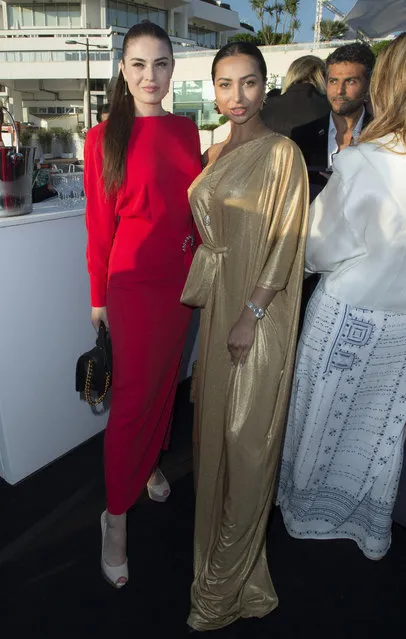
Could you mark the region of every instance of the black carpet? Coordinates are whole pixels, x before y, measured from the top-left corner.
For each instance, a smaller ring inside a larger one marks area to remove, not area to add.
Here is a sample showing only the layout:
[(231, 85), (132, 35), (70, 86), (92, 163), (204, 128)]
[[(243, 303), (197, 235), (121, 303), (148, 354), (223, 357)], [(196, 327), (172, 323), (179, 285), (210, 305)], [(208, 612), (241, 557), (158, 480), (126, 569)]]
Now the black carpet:
[[(128, 639), (182, 638), (187, 636), (185, 626), (189, 603), (189, 591), (192, 575), (193, 508), (194, 502), (190, 444), (191, 408), (187, 401), (188, 387), (182, 384), (178, 396), (172, 445), (163, 462), (163, 468), (172, 482), (172, 495), (166, 504), (153, 503), (144, 497), (129, 514), (130, 583), (123, 589), (117, 592), (101, 578), (99, 566), (100, 537), (99, 516), (105, 505), (101, 459), (102, 435), (95, 438), (15, 488), (0, 484), (1, 537), (0, 564), (0, 637), (20, 639)], [(268, 551), (271, 572), (280, 600), (279, 608), (262, 620), (242, 620), (221, 631), (191, 635), (231, 638), (365, 639), (404, 638), (406, 634), (406, 529), (394, 526), (392, 547), (386, 558), (378, 562), (368, 561), (351, 541), (319, 542), (295, 540), (287, 535), (278, 509), (269, 522)]]

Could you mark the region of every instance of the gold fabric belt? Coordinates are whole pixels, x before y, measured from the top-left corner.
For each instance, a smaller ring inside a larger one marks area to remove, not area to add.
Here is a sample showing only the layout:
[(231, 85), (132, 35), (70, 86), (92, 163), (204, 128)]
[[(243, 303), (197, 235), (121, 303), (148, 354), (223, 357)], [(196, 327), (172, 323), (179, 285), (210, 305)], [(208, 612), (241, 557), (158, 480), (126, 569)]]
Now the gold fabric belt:
[(181, 298), (181, 302), (190, 306), (204, 308), (208, 300), (209, 294), (214, 282), (222, 256), (227, 253), (227, 247), (211, 247), (202, 243), (196, 251)]

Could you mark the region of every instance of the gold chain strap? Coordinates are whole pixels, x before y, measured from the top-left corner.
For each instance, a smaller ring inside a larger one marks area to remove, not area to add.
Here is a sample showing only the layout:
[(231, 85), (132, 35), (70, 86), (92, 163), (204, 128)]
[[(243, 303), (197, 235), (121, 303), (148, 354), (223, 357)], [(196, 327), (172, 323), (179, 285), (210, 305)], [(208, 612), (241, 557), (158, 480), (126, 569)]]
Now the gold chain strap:
[(87, 374), (85, 384), (85, 390), (84, 392), (86, 401), (92, 406), (94, 407), (101, 403), (105, 398), (107, 394), (110, 385), (111, 375), (109, 372), (106, 376), (105, 387), (104, 391), (101, 396), (94, 400), (91, 396), (91, 384), (93, 368), (93, 362), (89, 360)]

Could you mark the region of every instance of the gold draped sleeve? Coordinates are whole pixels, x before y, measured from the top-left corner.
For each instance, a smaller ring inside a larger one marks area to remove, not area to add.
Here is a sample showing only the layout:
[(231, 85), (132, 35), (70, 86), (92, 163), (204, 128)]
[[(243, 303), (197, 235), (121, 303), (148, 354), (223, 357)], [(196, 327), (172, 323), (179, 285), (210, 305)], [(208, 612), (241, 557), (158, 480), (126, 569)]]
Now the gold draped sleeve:
[(269, 254), (257, 283), (258, 287), (280, 291), (285, 289), (289, 280), (292, 268), (297, 256), (298, 242), (302, 235), (303, 216), (298, 215), (298, 211), (306, 211), (309, 198), (307, 173), (305, 164), (301, 153), (296, 145), (290, 142), (289, 145), (281, 144), (275, 148), (269, 159), (268, 176), (272, 176), (269, 189), (264, 189), (264, 212), (274, 218), (270, 225), (268, 242)]

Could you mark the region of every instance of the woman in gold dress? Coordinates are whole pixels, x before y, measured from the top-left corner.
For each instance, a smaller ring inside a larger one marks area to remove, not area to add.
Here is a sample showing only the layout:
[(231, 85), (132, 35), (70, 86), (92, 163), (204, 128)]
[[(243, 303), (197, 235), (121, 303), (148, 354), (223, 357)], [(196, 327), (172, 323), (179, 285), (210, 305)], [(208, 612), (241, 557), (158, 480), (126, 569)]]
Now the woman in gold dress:
[(262, 617), (277, 606), (277, 599), (268, 570), (265, 546), (265, 534), (278, 462), (293, 367), (302, 281), (308, 202), (307, 172), (300, 151), (290, 140), (267, 129), (258, 116), (266, 91), (266, 65), (261, 52), (252, 44), (241, 42), (227, 45), (218, 52), (211, 67), (218, 109), (231, 121), (230, 135), (225, 142), (211, 147), (206, 155), (206, 167), (190, 188), (189, 197), (202, 242), (196, 253), (182, 297), (184, 303), (202, 308), (197, 373), (195, 417), (196, 464), (195, 469), (197, 495), (195, 531), (194, 581), (191, 594), (192, 605), (188, 623), (191, 629), (202, 631), (221, 628), (241, 617)]

